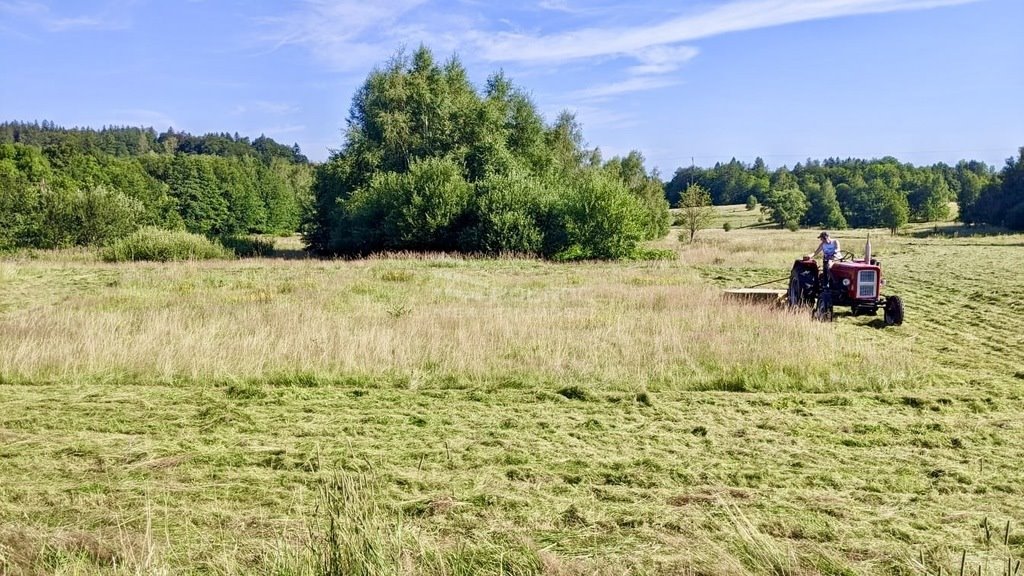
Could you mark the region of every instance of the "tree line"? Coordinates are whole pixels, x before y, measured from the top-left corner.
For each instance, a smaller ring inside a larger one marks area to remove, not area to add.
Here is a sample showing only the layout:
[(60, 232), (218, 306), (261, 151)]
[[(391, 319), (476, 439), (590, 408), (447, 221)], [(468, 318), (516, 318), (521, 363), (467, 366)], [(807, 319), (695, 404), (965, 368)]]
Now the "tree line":
[(734, 159), (727, 163), (718, 163), (712, 168), (693, 167), (679, 168), (665, 187), (666, 199), (675, 205), (689, 186), (695, 184), (708, 191), (713, 205), (748, 203), (749, 208), (760, 204), (763, 212), (773, 221), (784, 227), (812, 226), (830, 228), (863, 227), (885, 227), (895, 231), (910, 221), (926, 222), (948, 219), (951, 201), (959, 207), (957, 218), (967, 224), (987, 224), (1019, 230), (1024, 229), (1024, 154), (1023, 147), (1018, 158), (1008, 158), (1000, 172), (983, 162), (963, 160), (952, 166), (942, 163), (920, 167), (900, 162), (892, 157), (871, 160), (830, 158), (823, 161), (809, 159), (790, 168), (783, 166), (770, 172), (761, 158), (749, 165)]
[(353, 98), (342, 146), (323, 164), (311, 165), (298, 147), (282, 145), (262, 135), (254, 140), (227, 133), (202, 135), (135, 127), (63, 128), (50, 123), (0, 123), (0, 249), (105, 244), (148, 226), (221, 237), (250, 233), (285, 234), (301, 231), (307, 247), (318, 254), (352, 256), (392, 250), (455, 251), (486, 254), (517, 253), (558, 259), (625, 258), (643, 255), (642, 242), (666, 235), (670, 222), (668, 205), (677, 205), (686, 188), (694, 189), (686, 205), (746, 203), (784, 227), (887, 227), (895, 231), (909, 220), (932, 221), (948, 218), (951, 202), (956, 201), (962, 222), (1024, 229), (1024, 148), (1000, 170), (976, 161), (918, 167), (891, 158), (810, 160), (770, 171), (759, 157), (752, 165), (735, 160), (708, 168), (681, 168), (664, 184), (638, 151), (605, 160), (599, 149), (587, 147), (575, 116), (565, 111), (547, 123), (525, 91), (497, 72), (478, 90), (456, 57), (440, 64), (428, 48), (421, 47), (411, 54), (401, 52), (371, 73)]
[(235, 133), (211, 133), (203, 135), (193, 135), (186, 132), (176, 132), (172, 127), (161, 133), (151, 127), (105, 126), (98, 130), (90, 128), (65, 128), (45, 120), (41, 122), (0, 122), (0, 143), (19, 143), (44, 148), (55, 146), (67, 146), (92, 155), (99, 153), (115, 156), (141, 156), (151, 152), (169, 154), (180, 153), (229, 157), (256, 157), (268, 165), (276, 158), (289, 163), (308, 164), (308, 159), (302, 154), (298, 143), (287, 147), (262, 134), (253, 140)]
[(145, 225), (215, 236), (252, 233), (287, 234), (298, 230), (308, 198), (313, 170), (297, 146), (287, 147), (263, 136), (255, 140), (222, 134), (195, 136), (169, 130), (158, 135), (152, 128), (121, 127), (64, 129), (49, 122), (0, 124), (0, 249), (29, 247), (46, 248), (109, 243)]

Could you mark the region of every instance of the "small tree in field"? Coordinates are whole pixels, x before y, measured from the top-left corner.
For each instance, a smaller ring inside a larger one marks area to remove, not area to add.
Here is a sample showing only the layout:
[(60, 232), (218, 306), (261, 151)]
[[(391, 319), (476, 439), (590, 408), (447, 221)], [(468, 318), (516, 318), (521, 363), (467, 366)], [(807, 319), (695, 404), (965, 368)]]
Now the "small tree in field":
[(901, 227), (907, 224), (909, 217), (909, 208), (907, 200), (905, 196), (898, 192), (889, 192), (882, 200), (881, 216), (885, 225), (890, 231), (891, 235), (896, 235)]
[(808, 203), (803, 192), (796, 185), (785, 188), (772, 190), (762, 204), (761, 210), (769, 215), (772, 220), (784, 228), (794, 231), (799, 228), (799, 223), (808, 208)]
[(689, 241), (692, 242), (697, 231), (708, 226), (714, 218), (714, 209), (711, 205), (711, 196), (705, 189), (698, 184), (690, 184), (682, 195), (678, 205), (680, 209), (679, 221), (689, 233)]
[(751, 211), (756, 208), (758, 203), (757, 198), (753, 195), (749, 195), (746, 204), (746, 210)]

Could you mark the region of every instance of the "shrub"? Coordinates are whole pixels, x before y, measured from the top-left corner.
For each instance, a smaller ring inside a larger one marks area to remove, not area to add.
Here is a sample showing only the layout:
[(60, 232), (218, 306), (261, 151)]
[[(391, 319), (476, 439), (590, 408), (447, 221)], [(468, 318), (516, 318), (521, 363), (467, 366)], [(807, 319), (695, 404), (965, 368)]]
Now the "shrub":
[(202, 236), (182, 231), (170, 231), (157, 228), (143, 228), (128, 236), (112, 243), (100, 252), (100, 257), (105, 261), (111, 262), (134, 261), (155, 261), (194, 260), (226, 258), (233, 258), (234, 254), (231, 250)]
[(635, 261), (671, 261), (678, 259), (678, 253), (670, 249), (661, 249), (640, 246), (630, 255), (629, 259)]
[(753, 195), (749, 195), (746, 202), (746, 210), (751, 211), (756, 208), (758, 203), (757, 198)]
[(731, 231), (732, 227), (731, 223), (727, 221), (723, 223), (723, 229), (726, 233), (727, 232)]
[(673, 219), (669, 211), (669, 205), (665, 198), (662, 186), (656, 180), (648, 180), (639, 191), (635, 190), (632, 191), (640, 202), (643, 212), (643, 218), (644, 240), (653, 240), (663, 238), (668, 232)]
[(118, 191), (110, 191), (102, 186), (75, 194), (75, 207), (78, 225), (75, 229), (75, 243), (81, 245), (104, 244), (132, 233), (139, 228), (139, 223), (146, 209), (141, 202)]
[(56, 186), (40, 188), (34, 200), (26, 204), (25, 209), (18, 218), (21, 223), (21, 245), (42, 248), (52, 248), (79, 245), (102, 245), (137, 230), (145, 209), (140, 202), (117, 191), (111, 191), (101, 186), (84, 190), (78, 190)]
[(449, 250), (455, 248), (459, 221), (465, 216), (470, 204), (472, 190), (453, 161), (446, 158), (430, 158), (411, 163), (408, 173), (387, 172), (376, 174), (369, 185), (354, 192), (345, 205), (345, 217), (348, 223), (346, 234), (352, 244), (348, 247), (350, 251), (366, 253), (384, 249), (401, 250)]
[(621, 182), (597, 172), (588, 172), (580, 175), (579, 179), (559, 200), (557, 207), (557, 220), (564, 230), (565, 244), (554, 256), (561, 260), (594, 259), (616, 259), (630, 257), (644, 236), (644, 211), (639, 199), (630, 193)]
[(217, 238), (217, 241), (223, 246), (234, 252), (239, 257), (264, 257), (272, 255), (274, 251), (274, 240), (252, 235), (228, 235)]
[(475, 222), (463, 235), (461, 243), (463, 249), (470, 252), (481, 252), (491, 254), (507, 253), (538, 254), (542, 251), (544, 235), (539, 224), (544, 208), (544, 190), (527, 174), (517, 174), (510, 176), (490, 176), (476, 184), (477, 193), (472, 210), (472, 217)]

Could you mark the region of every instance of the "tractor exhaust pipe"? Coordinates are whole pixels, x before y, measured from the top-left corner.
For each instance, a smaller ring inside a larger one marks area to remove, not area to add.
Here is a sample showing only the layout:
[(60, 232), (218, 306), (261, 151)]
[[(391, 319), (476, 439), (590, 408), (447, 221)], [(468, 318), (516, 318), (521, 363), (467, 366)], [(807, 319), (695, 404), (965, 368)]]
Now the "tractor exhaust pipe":
[(864, 261), (867, 265), (871, 263), (871, 250), (870, 235), (870, 231), (867, 236), (864, 252), (865, 256), (864, 257)]

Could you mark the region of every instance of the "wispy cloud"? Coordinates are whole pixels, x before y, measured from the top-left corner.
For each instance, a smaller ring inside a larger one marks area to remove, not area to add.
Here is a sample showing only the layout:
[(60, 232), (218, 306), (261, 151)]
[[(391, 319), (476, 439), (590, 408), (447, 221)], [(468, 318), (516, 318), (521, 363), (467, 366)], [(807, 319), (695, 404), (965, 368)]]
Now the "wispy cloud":
[(34, 24), (49, 32), (62, 32), (78, 30), (89, 30), (106, 31), (128, 29), (131, 25), (128, 8), (129, 0), (116, 0), (105, 3), (98, 11), (92, 14), (68, 15), (60, 14), (45, 2), (24, 0), (0, 0), (0, 13)]
[(567, 0), (540, 0), (536, 6), (542, 10), (553, 12), (559, 12), (571, 15), (581, 15), (597, 13), (601, 10), (590, 6), (583, 7), (578, 5), (572, 4)]
[(260, 133), (274, 139), (283, 141), (288, 139), (292, 136), (296, 134), (305, 132), (307, 128), (305, 125), (297, 124), (288, 124), (290, 125), (275, 126), (259, 129)]
[(547, 10), (567, 12), (571, 12), (574, 11), (570, 8), (567, 0), (541, 0), (537, 5), (541, 8)]
[(664, 74), (675, 71), (684, 63), (698, 56), (699, 50), (690, 46), (657, 46), (640, 51), (633, 56), (640, 61), (639, 65), (628, 68), (629, 73), (637, 75)]
[(480, 57), (493, 62), (565, 62), (588, 58), (638, 54), (656, 47), (679, 44), (723, 34), (816, 20), (867, 14), (926, 9), (974, 2), (979, 0), (737, 0), (708, 9), (679, 16), (654, 24), (629, 27), (593, 27), (554, 34), (533, 36), (517, 33), (502, 33), (478, 37)]
[(603, 107), (587, 105), (568, 107), (573, 110), (578, 120), (588, 127), (597, 127), (615, 129), (621, 129), (633, 127), (639, 124), (638, 118), (633, 114), (613, 110)]
[(168, 114), (160, 111), (144, 109), (117, 109), (112, 111), (108, 117), (93, 123), (95, 125), (113, 125), (136, 126), (151, 126), (158, 130), (164, 129), (178, 125)]
[(38, 2), (18, 1), (10, 1), (0, 0), (0, 14), (3, 18), (0, 21), (0, 35), (16, 38), (22, 41), (31, 41), (32, 37), (24, 32), (21, 28), (19, 20), (33, 16), (39, 13), (45, 13), (46, 7)]
[[(575, 91), (578, 98), (599, 99), (671, 86), (681, 82), (671, 76), (685, 63), (698, 55), (697, 48), (683, 44), (719, 35), (816, 20), (899, 11), (920, 10), (975, 2), (980, 0), (732, 0), (710, 8), (702, 8), (652, 23), (630, 26), (587, 27), (551, 34), (532, 35), (519, 32), (502, 32), (476, 35), (474, 52), (483, 60), (493, 62), (509, 62), (524, 66), (562, 64), (586, 60), (623, 58), (637, 62), (625, 68), (626, 79)], [(544, 0), (553, 8), (568, 6), (563, 0)]]
[(352, 70), (366, 67), (368, 63), (377, 63), (395, 50), (395, 39), (415, 37), (417, 32), (426, 33), (421, 25), (414, 22), (403, 21), (403, 17), (423, 4), (427, 0), (397, 0), (385, 2), (366, 2), (362, 0), (305, 0), (300, 9), (285, 16), (265, 19), (263, 23), (271, 29), (265, 38), (277, 47), (296, 45), (308, 48), (319, 59), (338, 70)]
[(673, 77), (665, 76), (637, 76), (614, 82), (579, 90), (573, 93), (574, 98), (589, 100), (598, 100), (629, 93), (639, 92), (668, 87), (680, 84), (681, 80)]
[(282, 116), (296, 113), (300, 111), (299, 107), (289, 103), (258, 100), (236, 105), (230, 114), (237, 115), (242, 115), (251, 113)]
[(130, 27), (130, 23), (126, 20), (119, 18), (107, 19), (109, 18), (98, 16), (78, 16), (80, 17), (48, 19), (44, 24), (47, 29), (52, 32), (61, 32), (73, 30), (92, 30), (103, 31), (122, 30)]
[(524, 10), (558, 11), (560, 33), (543, 33), (523, 22), (507, 19), (508, 13), (488, 19), (485, 5), (468, 1), (459, 2), (443, 12), (427, 8), (427, 0), (399, 0), (367, 3), (363, 0), (303, 0), (298, 9), (285, 16), (263, 20), (269, 31), (264, 40), (276, 47), (291, 45), (304, 47), (333, 69), (344, 71), (364, 70), (390, 56), (400, 44), (413, 48), (422, 41), (441, 53), (457, 51), (468, 63), (513, 63), (524, 73), (597, 60), (618, 65), (622, 79), (577, 91), (578, 97), (603, 98), (678, 84), (679, 80), (671, 78), (685, 63), (699, 55), (693, 42), (714, 36), (795, 23), (868, 14), (928, 9), (976, 2), (981, 0), (732, 0), (676, 10), (673, 15), (659, 17), (656, 21), (627, 25), (600, 25), (593, 10), (579, 8), (570, 0), (537, 0)]
[(36, 1), (18, 0), (6, 0), (0, 2), (0, 13), (18, 16), (30, 16), (40, 14), (44, 14), (48, 11), (48, 7), (44, 4)]

